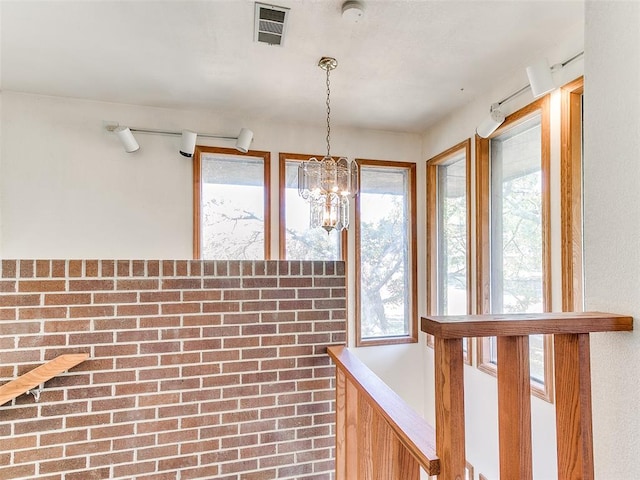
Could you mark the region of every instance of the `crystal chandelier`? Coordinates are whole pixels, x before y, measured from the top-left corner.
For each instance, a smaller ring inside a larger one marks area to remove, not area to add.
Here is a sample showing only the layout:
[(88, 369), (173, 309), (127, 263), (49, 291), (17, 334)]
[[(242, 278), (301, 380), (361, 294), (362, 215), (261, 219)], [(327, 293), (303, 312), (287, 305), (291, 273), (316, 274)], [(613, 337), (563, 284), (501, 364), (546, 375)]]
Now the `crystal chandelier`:
[(358, 192), (358, 167), (355, 161), (351, 162), (346, 158), (342, 157), (336, 160), (330, 156), (330, 71), (337, 67), (336, 59), (329, 57), (322, 57), (317, 65), (326, 71), (326, 78), (327, 96), (326, 100), (327, 114), (327, 133), (326, 137), (327, 149), (327, 155), (320, 160), (313, 158), (300, 164), (298, 170), (298, 191), (300, 196), (310, 203), (310, 228), (323, 227), (329, 234), (332, 230), (341, 231), (349, 227), (349, 197), (354, 197)]

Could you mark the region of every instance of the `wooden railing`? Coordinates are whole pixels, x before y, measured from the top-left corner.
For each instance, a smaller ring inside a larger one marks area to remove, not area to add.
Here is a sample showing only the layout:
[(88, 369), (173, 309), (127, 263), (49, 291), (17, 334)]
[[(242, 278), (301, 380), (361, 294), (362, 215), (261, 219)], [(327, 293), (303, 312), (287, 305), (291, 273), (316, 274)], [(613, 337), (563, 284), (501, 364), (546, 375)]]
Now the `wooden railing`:
[(433, 429), (412, 411), (382, 382), (343, 347), (331, 347), (328, 352), (337, 365), (337, 381), (336, 480), (379, 479), (415, 480), (419, 478), (419, 466), (442, 480), (461, 480), (465, 478), (465, 437), (463, 355), (462, 338), (497, 336), (497, 362), (500, 475), (501, 480), (532, 480), (529, 334), (554, 334), (554, 353), (558, 480), (594, 479), (592, 425), (589, 333), (598, 332), (631, 331), (634, 322), (630, 316), (597, 313), (566, 313), (431, 317), (422, 319), (422, 330), (435, 337), (435, 396), (436, 414), (435, 447)]
[(336, 364), (336, 414), (336, 480), (355, 480), (366, 479), (389, 480), (419, 480), (421, 467), (430, 475), (438, 475), (440, 464), (435, 452), (435, 431), (426, 421), (406, 405), (404, 401), (344, 347), (329, 347), (327, 351)]

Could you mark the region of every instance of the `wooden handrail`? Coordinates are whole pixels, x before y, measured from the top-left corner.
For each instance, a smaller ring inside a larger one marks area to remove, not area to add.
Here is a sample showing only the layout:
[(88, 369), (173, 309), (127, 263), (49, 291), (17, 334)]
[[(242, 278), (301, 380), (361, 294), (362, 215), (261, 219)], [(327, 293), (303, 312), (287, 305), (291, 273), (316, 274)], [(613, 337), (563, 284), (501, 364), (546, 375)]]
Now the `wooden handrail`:
[(79, 354), (69, 354), (61, 355), (46, 363), (1, 386), (0, 387), (0, 406), (10, 401), (37, 386), (86, 360), (90, 356), (86, 352)]
[(606, 313), (594, 312), (589, 313), (566, 313), (459, 316), (434, 316), (421, 319), (422, 331), (435, 336), (436, 451), (440, 459), (440, 479), (464, 478), (465, 464), (464, 387), (462, 338), (497, 336), (500, 478), (504, 480), (532, 480), (530, 380), (528, 336), (534, 334), (554, 334), (558, 480), (594, 480), (592, 425), (589, 333), (597, 332), (632, 331), (633, 317)]
[(394, 480), (419, 480), (421, 467), (430, 475), (438, 475), (441, 464), (435, 452), (435, 430), (345, 347), (335, 346), (327, 349), (336, 366), (336, 415), (336, 480), (347, 480), (376, 478)]

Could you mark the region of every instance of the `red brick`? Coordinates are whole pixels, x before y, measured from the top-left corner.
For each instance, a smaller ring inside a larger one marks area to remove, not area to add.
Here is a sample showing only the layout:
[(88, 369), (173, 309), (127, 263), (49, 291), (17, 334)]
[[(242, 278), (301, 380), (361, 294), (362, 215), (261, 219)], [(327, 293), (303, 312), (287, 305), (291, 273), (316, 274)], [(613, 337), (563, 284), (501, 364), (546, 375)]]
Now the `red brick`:
[(0, 308), (0, 320), (16, 320), (17, 318), (17, 309), (15, 308)]
[(180, 279), (170, 278), (166, 278), (162, 280), (162, 290), (194, 290), (202, 288), (202, 280), (198, 278), (186, 278)]
[(63, 293), (59, 294), (45, 294), (44, 298), (45, 300), (44, 305), (85, 305), (91, 303), (91, 294), (85, 293)]
[(175, 302), (180, 301), (181, 295), (179, 291), (150, 291), (148, 292), (140, 292), (140, 302), (143, 303), (171, 302)]
[[(182, 291), (182, 301), (212, 301), (221, 300), (222, 296), (222, 290), (195, 290), (191, 291)], [(168, 294), (173, 292), (162, 292)]]
[(104, 293), (98, 292), (93, 294), (93, 304), (112, 304), (133, 303), (137, 302), (138, 293), (134, 292), (110, 292)]
[(158, 462), (158, 470), (177, 470), (184, 467), (192, 467), (198, 465), (198, 456), (194, 455), (189, 456), (183, 456), (175, 458), (160, 460)]
[(6, 479), (28, 477), (35, 478), (35, 464), (28, 464), (30, 465), (6, 466), (0, 466), (0, 478), (4, 478)]
[(106, 291), (114, 289), (114, 282), (111, 280), (102, 280), (92, 279), (88, 280), (69, 280), (69, 291)]
[(98, 453), (109, 452), (111, 449), (111, 442), (108, 440), (101, 441), (95, 441), (69, 444), (65, 446), (65, 456), (75, 456), (88, 455)]
[(85, 275), (88, 277), (97, 277), (99, 274), (99, 261), (97, 260), (86, 260), (85, 265)]
[(90, 457), (90, 467), (97, 467), (105, 465), (109, 465), (121, 463), (128, 463), (133, 461), (134, 451), (125, 451), (123, 452), (112, 452), (107, 455), (97, 455)]
[(115, 318), (111, 318), (106, 320), (102, 319), (95, 319), (93, 323), (95, 330), (131, 330), (137, 328), (137, 320), (134, 318), (121, 318), (117, 317)]
[(0, 295), (0, 307), (15, 307), (34, 306), (40, 304), (40, 294), (16, 294), (14, 295)]
[(23, 319), (59, 319), (67, 317), (67, 307), (23, 307), (18, 310), (18, 318), (22, 320)]
[(137, 462), (124, 465), (118, 465), (114, 466), (114, 476), (117, 478), (125, 477), (126, 478), (133, 478), (134, 475), (137, 475), (156, 471), (156, 461), (145, 462), (141, 462), (137, 461)]
[(129, 305), (118, 305), (117, 310), (117, 316), (130, 316), (157, 315), (159, 312), (159, 308), (157, 304), (131, 304)]
[(82, 442), (88, 440), (87, 434), (87, 430), (66, 430), (68, 431), (57, 433), (43, 433), (40, 437), (40, 446), (53, 445), (64, 445), (68, 443), (78, 442)]
[(112, 260), (102, 260), (100, 263), (100, 268), (103, 277), (113, 277), (113, 275), (115, 271), (115, 262)]
[(17, 266), (17, 260), (1, 260), (2, 274), (2, 278), (16, 278)]
[(119, 260), (117, 261), (116, 262), (116, 275), (119, 277), (125, 277), (130, 275), (130, 262), (128, 261), (123, 260)]
[(183, 302), (179, 303), (161, 304), (161, 311), (163, 315), (187, 314), (192, 313), (201, 313), (202, 307), (201, 303), (187, 302)]
[(117, 279), (116, 290), (158, 290), (159, 281), (156, 279), (143, 279), (129, 280)]
[[(111, 418), (111, 413), (93, 413), (76, 416), (69, 416), (65, 417), (65, 427), (69, 429), (81, 427), (110, 424)], [(64, 443), (64, 437), (61, 437), (62, 442), (53, 441), (53, 443)], [(86, 439), (86, 432), (84, 436)], [(70, 438), (68, 442), (72, 441)], [(61, 433), (60, 435), (65, 435)]]
[(83, 262), (80, 260), (70, 260), (68, 263), (68, 276), (71, 277), (82, 277), (83, 275)]
[(90, 429), (90, 434), (91, 440), (94, 440), (106, 438), (112, 438), (126, 436), (134, 434), (134, 424), (118, 424), (116, 425), (107, 426), (101, 427), (95, 427)]

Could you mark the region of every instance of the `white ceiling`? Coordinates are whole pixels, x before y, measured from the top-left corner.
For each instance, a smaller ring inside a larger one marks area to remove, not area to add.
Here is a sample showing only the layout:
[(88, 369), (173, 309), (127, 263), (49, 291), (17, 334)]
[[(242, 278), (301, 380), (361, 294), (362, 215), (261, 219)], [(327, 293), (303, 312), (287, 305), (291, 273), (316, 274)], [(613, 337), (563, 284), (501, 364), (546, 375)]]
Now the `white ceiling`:
[[(334, 56), (340, 64), (331, 75), (332, 124), (403, 132), (421, 132), (446, 113), (470, 101), (476, 94), (489, 91), (494, 81), (524, 70), (526, 64), (571, 37), (583, 38), (583, 1), (485, 1), (365, 0), (366, 12), (358, 24), (341, 17), (342, 0), (277, 0), (276, 5), (290, 8), (287, 36), (282, 47), (253, 42), (254, 2), (245, 0), (171, 1), (59, 1), (1, 0), (1, 86), (6, 90), (142, 105), (209, 110), (236, 118), (263, 118), (271, 121), (320, 125), (325, 122), (325, 73), (316, 65), (321, 56)], [(549, 59), (554, 63), (565, 59)]]

